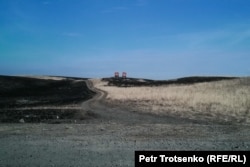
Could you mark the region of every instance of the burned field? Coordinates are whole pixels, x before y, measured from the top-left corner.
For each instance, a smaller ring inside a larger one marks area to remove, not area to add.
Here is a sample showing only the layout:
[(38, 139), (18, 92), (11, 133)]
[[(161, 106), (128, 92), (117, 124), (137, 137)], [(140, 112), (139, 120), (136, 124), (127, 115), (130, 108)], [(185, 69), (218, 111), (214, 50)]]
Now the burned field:
[(49, 79), (45, 79), (22, 77), (0, 76), (0, 122), (42, 122), (53, 123), (68, 122), (73, 120), (71, 119), (76, 119), (75, 116), (78, 115), (81, 110), (80, 104), (84, 101), (92, 98), (95, 93), (87, 88), (87, 86), (83, 79), (79, 78), (66, 78), (57, 80)]
[[(79, 122), (93, 116), (81, 106), (81, 102), (91, 99), (96, 93), (88, 89), (84, 78), (63, 77), (24, 77), (0, 76), (0, 123), (24, 123), (22, 122), (31, 123), (64, 123)], [(235, 79), (231, 77), (187, 77), (174, 80), (170, 80), (160, 81), (144, 79), (128, 78), (103, 78), (102, 80), (107, 82), (108, 86), (129, 87), (154, 87), (168, 85), (188, 85), (196, 83)]]
[(202, 76), (196, 76), (192, 77), (186, 77), (170, 80), (153, 80), (147, 79), (129, 78), (115, 77), (107, 78), (103, 78), (102, 81), (104, 81), (108, 82), (108, 85), (111, 86), (125, 87), (144, 86), (154, 86), (171, 85), (175, 84), (176, 85), (183, 85), (194, 84), (198, 83), (211, 82), (225, 80), (230, 80), (238, 78), (236, 77), (229, 77), (211, 76), (206, 77)]

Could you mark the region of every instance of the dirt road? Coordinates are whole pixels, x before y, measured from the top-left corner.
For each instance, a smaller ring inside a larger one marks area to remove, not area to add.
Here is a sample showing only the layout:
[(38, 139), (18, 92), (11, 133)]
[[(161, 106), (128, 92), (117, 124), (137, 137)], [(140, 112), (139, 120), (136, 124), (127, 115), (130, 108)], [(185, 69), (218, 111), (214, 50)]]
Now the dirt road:
[(170, 117), (160, 117), (148, 114), (141, 114), (136, 111), (132, 112), (122, 108), (106, 106), (105, 101), (106, 93), (94, 88), (91, 82), (87, 81), (88, 87), (98, 93), (95, 97), (83, 103), (82, 108), (92, 114), (92, 118), (84, 120), (79, 124), (0, 124), (0, 167), (5, 166), (63, 166), (61, 167), (78, 166), (134, 166), (134, 151), (137, 150), (250, 150), (250, 125), (225, 125), (218, 123), (208, 122)]

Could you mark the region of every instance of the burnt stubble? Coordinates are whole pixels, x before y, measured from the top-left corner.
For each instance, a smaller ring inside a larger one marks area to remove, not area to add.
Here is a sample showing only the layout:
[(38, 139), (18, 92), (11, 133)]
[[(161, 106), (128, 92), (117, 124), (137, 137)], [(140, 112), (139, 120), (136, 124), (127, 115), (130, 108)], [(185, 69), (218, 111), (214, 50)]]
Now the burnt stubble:
[(21, 122), (42, 122), (53, 122), (53, 120), (57, 120), (57, 122), (73, 119), (75, 115), (79, 111), (79, 107), (78, 107), (80, 103), (93, 97), (95, 93), (87, 88), (87, 86), (83, 79), (77, 78), (65, 78), (61, 80), (43, 79), (25, 77), (5, 76), (0, 76), (0, 122)]

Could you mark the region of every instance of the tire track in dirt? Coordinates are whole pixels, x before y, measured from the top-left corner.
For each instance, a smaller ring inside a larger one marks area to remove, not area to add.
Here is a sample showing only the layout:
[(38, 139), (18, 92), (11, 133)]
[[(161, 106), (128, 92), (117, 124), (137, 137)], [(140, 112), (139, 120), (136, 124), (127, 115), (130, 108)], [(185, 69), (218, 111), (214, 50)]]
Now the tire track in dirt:
[(85, 110), (89, 111), (93, 110), (94, 106), (100, 105), (98, 104), (105, 99), (107, 95), (107, 92), (99, 90), (93, 86), (93, 84), (90, 80), (86, 80), (85, 82), (88, 88), (89, 89), (97, 94), (92, 98), (82, 103), (82, 108)]

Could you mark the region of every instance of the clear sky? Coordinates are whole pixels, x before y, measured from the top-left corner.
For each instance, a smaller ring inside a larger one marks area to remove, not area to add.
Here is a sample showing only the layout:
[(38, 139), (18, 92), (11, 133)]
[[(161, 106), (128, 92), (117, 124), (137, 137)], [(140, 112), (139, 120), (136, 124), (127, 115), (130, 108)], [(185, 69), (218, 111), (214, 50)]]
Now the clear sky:
[(250, 76), (250, 0), (0, 0), (0, 75), (54, 75), (88, 77), (106, 77), (113, 76), (114, 71), (127, 72), (129, 77), (136, 77), (156, 79), (168, 79), (189, 76), (203, 75)]

